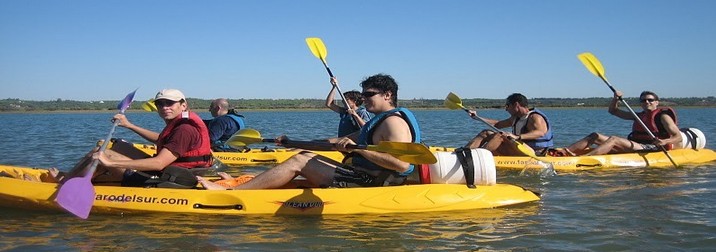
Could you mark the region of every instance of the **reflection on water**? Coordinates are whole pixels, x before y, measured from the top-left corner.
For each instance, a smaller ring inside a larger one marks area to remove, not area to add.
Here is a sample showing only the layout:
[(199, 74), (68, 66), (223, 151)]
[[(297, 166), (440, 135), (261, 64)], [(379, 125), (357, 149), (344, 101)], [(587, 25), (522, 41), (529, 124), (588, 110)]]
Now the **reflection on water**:
[(391, 250), (395, 249), (404, 250), (444, 249), (471, 250), (488, 247), (490, 243), (513, 239), (523, 236), (518, 231), (532, 224), (523, 218), (537, 214), (538, 207), (535, 203), (521, 207), (451, 212), (377, 215), (282, 216), (211, 216), (172, 214), (114, 215), (94, 215), (86, 222), (58, 213), (30, 214), (10, 211), (2, 236), (8, 238), (8, 234), (14, 234), (14, 241), (10, 243), (1, 242), (0, 249), (21, 249), (33, 246), (51, 246), (57, 249), (105, 250), (146, 250), (176, 248), (191, 250), (255, 250), (259, 249), (282, 250), (302, 249), (313, 250)]
[[(716, 237), (716, 163), (678, 168), (652, 169), (636, 168), (588, 171), (562, 174), (551, 177), (519, 176), (519, 171), (498, 171), (498, 182), (518, 185), (542, 193), (542, 201), (521, 206), (490, 210), (384, 215), (292, 216), (232, 216), (159, 214), (127, 215), (92, 215), (88, 221), (82, 221), (65, 213), (0, 209), (0, 250), (115, 250), (124, 251), (147, 250), (341, 250), (381, 251), (386, 250), (562, 250), (712, 250)], [(68, 169), (100, 139), (105, 137), (111, 126), (111, 113), (86, 113), (82, 114), (0, 114), (3, 125), (0, 130), (0, 164)], [(304, 112), (245, 112), (247, 124), (260, 131), (266, 139), (286, 133), (297, 141), (330, 137), (336, 132), (337, 120), (335, 113), (328, 111)], [(624, 136), (630, 125), (609, 115), (605, 109), (545, 109), (554, 125), (557, 145), (566, 145), (593, 131)], [(427, 144), (452, 147), (460, 146), (485, 127), (459, 111), (416, 111)], [(716, 139), (715, 109), (679, 109), (681, 126), (701, 128), (708, 139)], [(128, 116), (135, 123), (158, 131), (163, 127), (156, 114), (131, 111)], [(265, 169), (265, 165), (229, 169), (230, 174), (257, 174)], [(118, 128), (115, 136), (142, 142), (140, 138), (126, 129)], [(487, 110), (479, 112), (487, 117), (500, 118), (507, 115), (503, 110)], [(708, 140), (706, 148), (711, 148), (713, 141)], [(258, 148), (272, 145), (251, 146)]]

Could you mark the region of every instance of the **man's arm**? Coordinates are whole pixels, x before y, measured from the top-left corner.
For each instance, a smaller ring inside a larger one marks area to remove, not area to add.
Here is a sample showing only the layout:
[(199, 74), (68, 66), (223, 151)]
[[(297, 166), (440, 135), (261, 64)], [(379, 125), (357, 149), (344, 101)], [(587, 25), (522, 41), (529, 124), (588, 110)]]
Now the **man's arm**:
[(156, 156), (149, 158), (138, 159), (132, 160), (120, 160), (112, 159), (108, 157), (103, 153), (95, 153), (102, 165), (109, 167), (125, 169), (131, 169), (141, 171), (160, 171), (173, 162), (178, 158), (174, 153), (165, 148), (160, 151)]
[(542, 116), (536, 113), (532, 113), (529, 118), (527, 127), (529, 131), (521, 134), (517, 137), (521, 140), (530, 140), (539, 138), (543, 136), (547, 133), (548, 129), (546, 121)]
[(659, 118), (667, 131), (669, 133), (670, 137), (666, 139), (658, 139), (654, 144), (661, 145), (673, 144), (677, 145), (681, 144), (682, 140), (681, 132), (676, 124), (673, 120), (671, 116), (667, 115), (666, 113), (662, 113)]
[(621, 99), (619, 99), (622, 95), (621, 91), (616, 91), (610, 103), (608, 108), (608, 112), (613, 115), (625, 120), (635, 120), (635, 119), (631, 112), (622, 110), (618, 108), (619, 100)]

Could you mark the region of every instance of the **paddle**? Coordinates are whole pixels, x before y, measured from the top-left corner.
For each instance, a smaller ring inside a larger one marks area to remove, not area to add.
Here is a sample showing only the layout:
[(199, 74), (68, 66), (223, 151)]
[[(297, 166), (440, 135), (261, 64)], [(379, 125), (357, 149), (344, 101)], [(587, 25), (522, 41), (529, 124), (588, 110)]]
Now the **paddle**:
[[(436, 158), (426, 145), (418, 143), (395, 142), (383, 141), (376, 145), (348, 145), (347, 148), (352, 149), (363, 149), (380, 152), (387, 153), (403, 161), (414, 164), (433, 164), (437, 162)], [(258, 131), (251, 129), (242, 129), (233, 135), (226, 143), (233, 147), (240, 147), (255, 143), (266, 142), (276, 142), (276, 139), (263, 139)], [(306, 141), (285, 140), (280, 143), (288, 147), (293, 147), (314, 150), (335, 150), (334, 144), (326, 142)]]
[[(617, 92), (614, 87), (610, 84), (605, 76), (605, 71), (601, 63), (591, 52), (585, 52), (578, 55), (577, 57), (590, 72), (595, 75), (602, 79), (605, 84), (610, 88), (613, 93)], [(630, 112), (634, 118), (644, 129), (648, 129), (644, 123), (634, 111), (620, 95), (618, 98), (625, 106)], [(677, 163), (673, 159), (664, 146), (659, 145), (659, 147), (665, 154), (674, 166), (674, 167), (678, 167)], [(653, 140), (657, 140), (653, 133), (647, 130), (646, 131)]]
[[(305, 39), (306, 42), (309, 48), (315, 57), (319, 58), (323, 64), (330, 77), (333, 78), (334, 76), (331, 71), (326, 62), (327, 50), (324, 44), (320, 38), (310, 37)], [(341, 98), (346, 109), (351, 109), (346, 99), (343, 94), (338, 85), (334, 85), (338, 92)]]
[[(61, 185), (57, 192), (56, 201), (60, 206), (75, 215), (83, 219), (87, 219), (95, 198), (95, 190), (92, 184), (91, 180), (99, 162), (98, 160), (93, 160), (90, 166), (82, 176), (71, 178)], [(135, 90), (127, 95), (117, 106), (119, 113), (124, 113), (127, 108), (131, 105), (134, 95), (137, 90)], [(115, 120), (108, 135), (99, 150), (99, 152), (103, 152), (107, 147), (119, 121)]]
[(158, 110), (155, 104), (154, 103), (154, 99), (149, 99), (141, 105), (142, 109), (148, 112), (158, 111), (156, 110)]

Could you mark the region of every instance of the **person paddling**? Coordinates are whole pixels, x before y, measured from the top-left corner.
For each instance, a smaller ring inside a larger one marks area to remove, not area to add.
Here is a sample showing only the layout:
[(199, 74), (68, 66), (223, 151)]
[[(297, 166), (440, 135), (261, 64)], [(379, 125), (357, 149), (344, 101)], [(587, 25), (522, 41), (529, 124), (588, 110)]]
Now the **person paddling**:
[(332, 87), (326, 99), (326, 107), (339, 114), (340, 118), (338, 129), (338, 137), (342, 137), (357, 131), (368, 121), (373, 117), (362, 105), (363, 101), (359, 91), (352, 91), (344, 92), (342, 97), (345, 97), (345, 102), (350, 107), (341, 107), (335, 104), (334, 101), (335, 91), (337, 90), (338, 82), (337, 78), (331, 77), (330, 81), (332, 85)]
[[(525, 156), (526, 154), (505, 138), (510, 138), (523, 142), (533, 149), (536, 155), (544, 155), (547, 149), (553, 146), (553, 135), (551, 125), (546, 115), (540, 110), (528, 107), (528, 101), (526, 97), (519, 93), (514, 93), (506, 98), (505, 109), (511, 116), (500, 121), (493, 119), (479, 117), (485, 122), (491, 124), (498, 129), (512, 127), (512, 133), (502, 133), (491, 130), (483, 130), (464, 146), (468, 148), (484, 148), (490, 150), (496, 156)], [(472, 117), (478, 117), (477, 112), (471, 109), (468, 114)]]
[[(112, 118), (119, 121), (119, 126), (124, 127), (133, 131), (145, 139), (157, 145), (157, 155), (150, 157), (135, 148), (130, 144), (115, 143), (112, 148), (102, 152), (92, 151), (75, 166), (80, 171), (85, 167), (90, 165), (93, 159), (99, 160), (99, 165), (93, 179), (94, 182), (120, 182), (124, 186), (144, 186), (148, 180), (160, 178), (165, 170), (173, 166), (173, 171), (186, 169), (207, 168), (211, 166), (213, 161), (208, 131), (204, 123), (198, 115), (193, 112), (189, 111), (189, 106), (183, 93), (175, 89), (164, 89), (157, 93), (154, 102), (158, 109), (157, 113), (166, 123), (165, 128), (159, 133), (146, 129), (131, 123), (124, 114), (117, 114)], [(195, 176), (190, 174), (189, 178), (194, 180), (193, 184), (189, 181), (180, 185), (172, 182), (170, 187), (176, 186), (189, 188), (196, 185)]]
[[(677, 119), (675, 110), (669, 107), (659, 107), (659, 97), (654, 92), (648, 91), (643, 91), (640, 95), (640, 103), (643, 111), (636, 114), (648, 128), (644, 129), (631, 113), (631, 112), (619, 109), (619, 98), (624, 94), (620, 91), (615, 91), (608, 109), (609, 113), (621, 119), (633, 121), (632, 131), (626, 139), (618, 136), (608, 136), (594, 132), (565, 148), (564, 149), (567, 155), (596, 155), (622, 153), (638, 151), (660, 151), (660, 146), (664, 146), (667, 150), (672, 149), (674, 144), (680, 144), (682, 140), (681, 134), (677, 124)], [(649, 131), (658, 138), (653, 140), (647, 131)]]
[(224, 98), (218, 98), (211, 102), (209, 109), (213, 119), (209, 120), (204, 120), (208, 128), (213, 150), (216, 151), (235, 151), (235, 149), (226, 144), (226, 141), (235, 133), (241, 129), (246, 128), (244, 120), (244, 116), (239, 114), (235, 109), (230, 106), (228, 99)]
[[(295, 155), (286, 161), (258, 175), (247, 182), (228, 189), (268, 189), (284, 187), (299, 175), (305, 177), (312, 187), (388, 186), (402, 184), (414, 169), (412, 165), (388, 154), (364, 149), (349, 149), (345, 146), (356, 144), (376, 144), (381, 141), (406, 142), (417, 143), (421, 141), (419, 125), (412, 112), (404, 108), (397, 107), (398, 85), (390, 75), (379, 74), (368, 77), (361, 83), (363, 100), (367, 110), (377, 115), (364, 125), (359, 132), (352, 133), (345, 137), (328, 139), (340, 151), (349, 153), (352, 157), (351, 162), (340, 163), (324, 157), (309, 151), (305, 151)], [(207, 180), (201, 177), (197, 177), (201, 184), (209, 190), (223, 190), (227, 188)], [(277, 142), (288, 137), (280, 136)]]

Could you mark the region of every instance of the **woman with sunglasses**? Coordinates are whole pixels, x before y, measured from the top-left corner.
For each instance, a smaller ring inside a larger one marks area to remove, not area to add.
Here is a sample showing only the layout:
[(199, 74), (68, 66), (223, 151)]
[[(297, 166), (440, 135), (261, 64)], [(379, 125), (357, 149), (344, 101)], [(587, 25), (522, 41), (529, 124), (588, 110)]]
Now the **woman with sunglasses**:
[[(659, 151), (661, 145), (668, 149), (672, 149), (674, 144), (680, 144), (682, 140), (678, 126), (676, 113), (671, 107), (658, 107), (659, 103), (659, 97), (654, 92), (648, 91), (643, 91), (640, 95), (640, 104), (643, 110), (642, 112), (636, 113), (639, 118), (647, 127), (645, 130), (641, 125), (634, 117), (630, 111), (622, 110), (618, 108), (620, 98), (622, 95), (622, 91), (616, 91), (614, 96), (609, 106), (609, 113), (625, 120), (633, 120), (632, 131), (626, 139), (618, 136), (608, 136), (594, 132), (564, 149), (567, 155), (598, 155), (630, 152), (639, 151)], [(650, 132), (658, 139), (653, 139), (648, 132)]]

